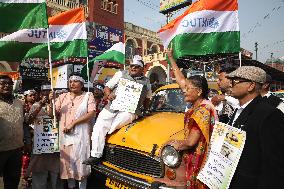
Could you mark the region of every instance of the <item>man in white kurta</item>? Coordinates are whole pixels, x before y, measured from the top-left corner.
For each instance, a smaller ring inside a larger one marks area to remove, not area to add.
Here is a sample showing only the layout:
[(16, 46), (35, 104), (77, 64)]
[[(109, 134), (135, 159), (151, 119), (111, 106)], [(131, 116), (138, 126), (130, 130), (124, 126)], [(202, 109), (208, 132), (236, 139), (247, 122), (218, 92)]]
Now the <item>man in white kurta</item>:
[[(143, 75), (144, 63), (140, 57), (135, 57), (132, 62), (128, 71), (120, 71), (116, 73), (113, 77), (106, 85), (104, 91), (109, 101), (109, 103), (100, 113), (94, 126), (92, 134), (92, 144), (91, 157), (83, 163), (92, 165), (100, 162), (102, 156), (105, 143), (105, 138), (107, 134), (111, 134), (116, 130), (130, 123), (141, 115), (144, 110), (148, 108), (151, 96), (151, 87), (149, 79)], [(118, 94), (115, 94), (116, 89), (120, 79), (124, 79), (135, 82), (143, 86), (135, 113), (127, 112), (128, 111), (113, 110), (111, 107), (112, 102)]]

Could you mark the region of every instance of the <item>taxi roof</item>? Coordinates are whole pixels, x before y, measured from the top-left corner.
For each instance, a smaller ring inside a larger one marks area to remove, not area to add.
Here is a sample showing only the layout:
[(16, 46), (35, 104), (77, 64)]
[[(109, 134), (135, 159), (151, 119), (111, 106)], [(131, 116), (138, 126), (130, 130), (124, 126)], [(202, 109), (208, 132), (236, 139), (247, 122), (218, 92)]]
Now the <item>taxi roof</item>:
[[(178, 84), (177, 83), (173, 83), (171, 84), (165, 85), (157, 89), (155, 92), (157, 92), (161, 90), (172, 89), (180, 88)], [(218, 86), (216, 81), (208, 81), (208, 86), (210, 89), (214, 89), (219, 90)]]

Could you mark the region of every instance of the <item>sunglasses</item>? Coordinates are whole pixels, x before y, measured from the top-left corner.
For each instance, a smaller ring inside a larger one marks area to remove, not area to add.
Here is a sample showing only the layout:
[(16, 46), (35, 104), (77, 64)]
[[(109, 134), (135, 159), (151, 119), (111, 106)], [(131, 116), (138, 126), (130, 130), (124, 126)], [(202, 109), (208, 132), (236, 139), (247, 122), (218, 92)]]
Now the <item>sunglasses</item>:
[(232, 86), (233, 87), (238, 84), (240, 83), (249, 82), (253, 82), (249, 80), (232, 79), (231, 78)]

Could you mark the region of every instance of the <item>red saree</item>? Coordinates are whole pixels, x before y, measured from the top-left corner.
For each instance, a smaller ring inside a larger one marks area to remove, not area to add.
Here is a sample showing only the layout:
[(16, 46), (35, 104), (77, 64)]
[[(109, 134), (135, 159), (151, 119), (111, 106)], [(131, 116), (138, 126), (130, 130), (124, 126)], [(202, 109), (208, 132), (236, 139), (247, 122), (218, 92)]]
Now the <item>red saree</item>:
[(201, 168), (205, 162), (207, 149), (209, 144), (211, 134), (213, 130), (213, 126), (217, 118), (216, 114), (217, 115), (213, 105), (209, 101), (204, 100), (198, 107), (189, 109), (185, 114), (184, 124), (185, 128), (185, 138), (187, 138), (191, 130), (199, 130), (202, 134), (195, 148), (189, 151), (183, 156), (186, 166), (186, 173), (187, 189), (204, 189), (209, 188), (201, 182), (196, 178)]

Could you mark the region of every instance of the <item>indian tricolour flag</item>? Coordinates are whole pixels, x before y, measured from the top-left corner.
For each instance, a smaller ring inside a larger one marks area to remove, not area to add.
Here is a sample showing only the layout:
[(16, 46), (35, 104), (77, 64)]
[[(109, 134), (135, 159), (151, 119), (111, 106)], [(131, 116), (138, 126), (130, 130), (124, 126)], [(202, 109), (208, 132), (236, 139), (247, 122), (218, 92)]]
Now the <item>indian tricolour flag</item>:
[(168, 47), (171, 43), (174, 51), (174, 58), (178, 58), (191, 55), (202, 55), (224, 53), (235, 53), (240, 51), (240, 37), (238, 13), (238, 4), (237, 0), (200, 0), (195, 2), (180, 16), (170, 22), (159, 30), (159, 35), (162, 40), (165, 47)]
[[(49, 18), (48, 21), (49, 27), (48, 31), (45, 29), (23, 29), (6, 36), (0, 39), (0, 54), (0, 59), (6, 55), (1, 52), (2, 49), (8, 51), (8, 52), (12, 50), (15, 51), (14, 56), (6, 56), (5, 58), (11, 61), (24, 59), (27, 58), (48, 58), (48, 36), (49, 36), (51, 54), (52, 60), (56, 60), (71, 57), (87, 57), (87, 36), (85, 19), (84, 12), (83, 8), (77, 8), (59, 14)], [(47, 36), (47, 31), (50, 35)]]
[(35, 46), (36, 45), (31, 43), (27, 44), (22, 43), (12, 40), (4, 40), (5, 36), (12, 34), (19, 31), (25, 31), (29, 29), (46, 29), (48, 26), (48, 21), (46, 11), (46, 5), (45, 0), (0, 0), (0, 60), (13, 61), (19, 61), (24, 55), (27, 50)]
[[(91, 77), (91, 81), (99, 70), (103, 67), (105, 61), (106, 62), (116, 62), (121, 64), (125, 64), (125, 44), (121, 42), (119, 42), (115, 44), (109, 49), (102, 54), (89, 61), (88, 67), (89, 65), (89, 70)], [(81, 73), (87, 80), (87, 64), (82, 68)]]
[(47, 28), (47, 22), (46, 5), (45, 0), (0, 0), (0, 32), (3, 33), (8, 33), (8, 34), (12, 33), (21, 29), (38, 28)]

